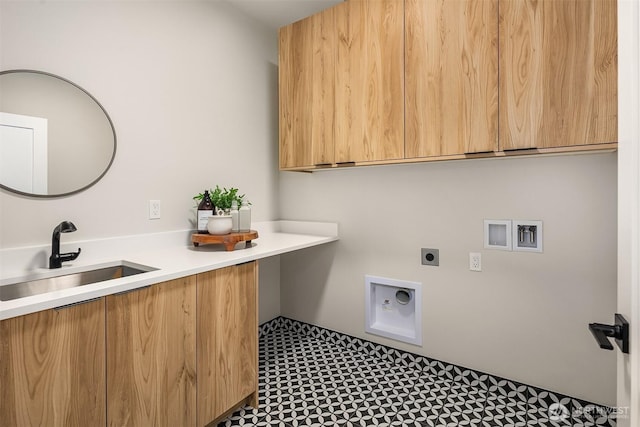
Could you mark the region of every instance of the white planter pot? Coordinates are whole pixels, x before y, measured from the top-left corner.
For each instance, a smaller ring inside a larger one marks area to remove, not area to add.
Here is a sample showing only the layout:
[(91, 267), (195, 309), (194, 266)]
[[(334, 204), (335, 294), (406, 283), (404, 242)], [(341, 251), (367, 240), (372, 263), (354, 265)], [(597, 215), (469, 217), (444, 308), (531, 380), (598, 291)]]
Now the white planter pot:
[(215, 215), (209, 217), (207, 227), (209, 234), (216, 235), (220, 235), (229, 234), (232, 229), (232, 219), (231, 215)]

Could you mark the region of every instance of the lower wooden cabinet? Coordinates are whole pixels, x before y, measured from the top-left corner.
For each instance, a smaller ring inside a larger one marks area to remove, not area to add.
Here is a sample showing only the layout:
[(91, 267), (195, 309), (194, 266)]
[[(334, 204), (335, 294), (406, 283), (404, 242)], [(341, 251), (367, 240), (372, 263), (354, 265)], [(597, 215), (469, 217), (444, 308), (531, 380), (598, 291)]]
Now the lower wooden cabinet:
[(0, 322), (0, 425), (21, 427), (25, 426), (49, 426), (80, 427), (105, 425), (105, 298), (100, 299), (57, 309), (52, 309), (5, 320)]
[(48, 310), (0, 321), (0, 425), (13, 427), (52, 426), (74, 427), (125, 426), (207, 426), (246, 403), (256, 407), (258, 402), (257, 273), (257, 261), (153, 285), (66, 307)]
[(248, 263), (216, 270), (197, 275), (197, 337), (198, 407), (197, 426), (201, 427), (218, 420), (238, 406), (245, 402), (256, 408), (258, 401), (258, 383), (257, 290), (257, 262)]
[(196, 280), (194, 275), (121, 294), (107, 296), (107, 426), (195, 426), (196, 405), (195, 338)]

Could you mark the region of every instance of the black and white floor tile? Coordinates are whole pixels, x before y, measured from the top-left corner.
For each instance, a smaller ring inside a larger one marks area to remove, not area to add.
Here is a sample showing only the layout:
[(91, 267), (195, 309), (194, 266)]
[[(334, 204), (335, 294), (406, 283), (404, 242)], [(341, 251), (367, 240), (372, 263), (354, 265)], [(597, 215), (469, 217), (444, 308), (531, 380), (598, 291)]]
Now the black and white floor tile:
[(278, 426), (285, 427), (308, 426), (398, 426), (435, 427), (480, 426), (487, 427), (510, 426), (574, 427), (615, 426), (616, 422), (609, 409), (576, 399), (465, 368), (394, 349), (318, 327), (280, 317), (260, 327), (259, 384), (259, 408), (244, 407), (218, 426)]

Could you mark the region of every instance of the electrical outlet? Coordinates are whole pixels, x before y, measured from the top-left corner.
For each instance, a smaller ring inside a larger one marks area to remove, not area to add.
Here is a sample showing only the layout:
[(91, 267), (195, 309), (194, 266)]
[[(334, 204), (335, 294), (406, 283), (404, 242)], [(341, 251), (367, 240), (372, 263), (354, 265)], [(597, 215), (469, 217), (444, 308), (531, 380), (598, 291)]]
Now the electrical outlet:
[(149, 200), (149, 219), (160, 219), (161, 215), (161, 201), (159, 200)]
[(478, 272), (482, 271), (481, 260), (481, 254), (479, 253), (469, 253), (469, 269), (472, 271), (478, 271)]

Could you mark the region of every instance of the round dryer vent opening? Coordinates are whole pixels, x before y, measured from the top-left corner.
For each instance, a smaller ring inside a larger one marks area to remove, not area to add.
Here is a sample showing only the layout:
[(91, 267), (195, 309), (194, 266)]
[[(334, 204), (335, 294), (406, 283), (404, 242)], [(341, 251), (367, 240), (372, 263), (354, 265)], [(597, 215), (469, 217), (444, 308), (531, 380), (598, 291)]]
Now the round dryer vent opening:
[(400, 289), (395, 293), (396, 300), (399, 304), (403, 305), (407, 305), (412, 299), (412, 294), (410, 290), (406, 289)]

